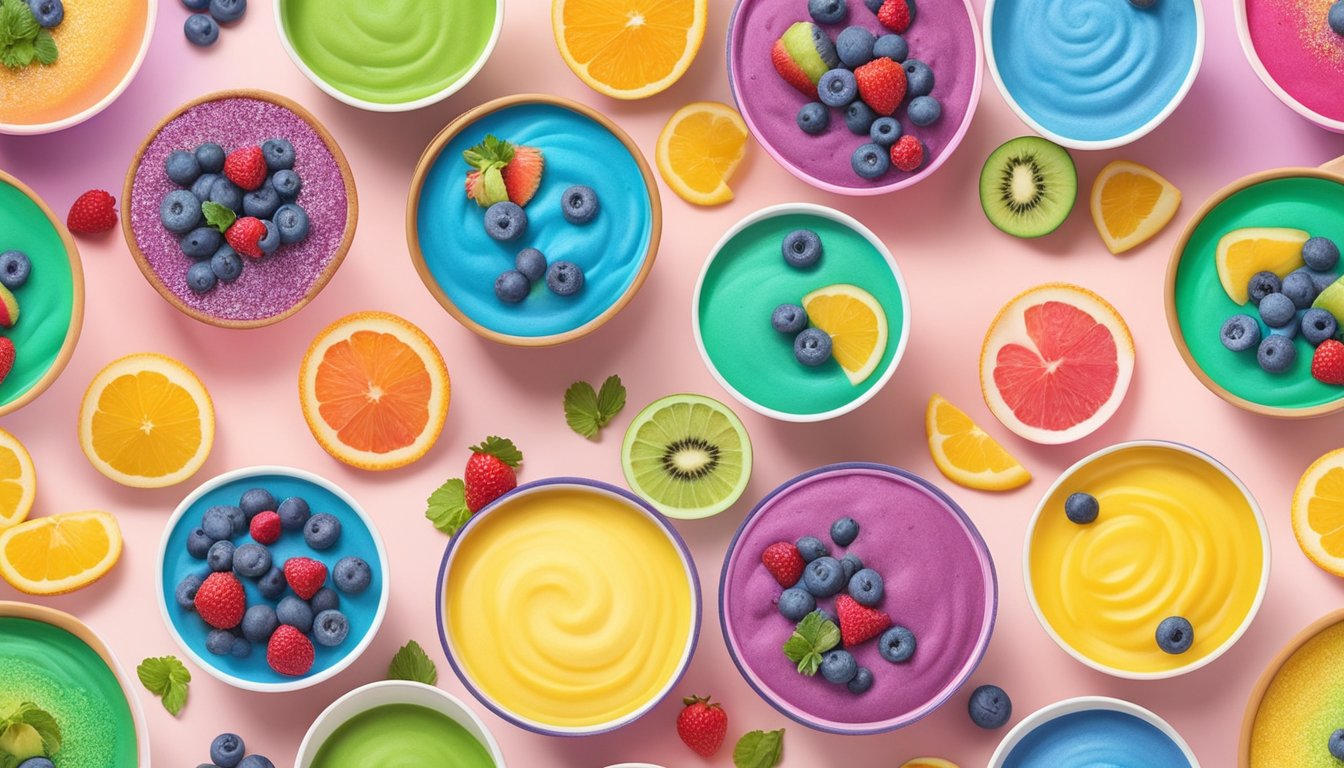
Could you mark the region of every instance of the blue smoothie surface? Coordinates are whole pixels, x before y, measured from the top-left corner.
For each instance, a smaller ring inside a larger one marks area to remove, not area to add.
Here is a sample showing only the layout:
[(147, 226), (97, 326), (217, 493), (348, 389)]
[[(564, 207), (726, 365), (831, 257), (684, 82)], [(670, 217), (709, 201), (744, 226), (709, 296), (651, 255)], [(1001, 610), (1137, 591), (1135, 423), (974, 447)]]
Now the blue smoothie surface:
[[(463, 314), (493, 332), (520, 337), (549, 336), (575, 330), (598, 318), (625, 295), (640, 272), (652, 242), (654, 217), (650, 193), (640, 166), (622, 141), (602, 124), (581, 113), (555, 104), (525, 104), (499, 109), (472, 122), (445, 145), (425, 175), (418, 202), (417, 236), (424, 260), (435, 281)], [(529, 223), (523, 236), (511, 242), (493, 241), (484, 228), (485, 209), (466, 196), (464, 185), (469, 169), (461, 153), (481, 143), (487, 135), (541, 150), (545, 164), (541, 184), (535, 196), (524, 208)], [(550, 263), (567, 259), (584, 271), (585, 285), (578, 293), (564, 298), (549, 291), (543, 278), (533, 283), (530, 295), (519, 304), (505, 304), (494, 295), (494, 281), (503, 272), (514, 268), (516, 254), (527, 246), (539, 249)], [(561, 199), (566, 188), (578, 184), (590, 186), (598, 197), (599, 210), (594, 219), (583, 225), (570, 224), (562, 215)]]
[(1004, 768), (1170, 768), (1189, 768), (1190, 764), (1179, 746), (1157, 727), (1128, 713), (1102, 709), (1094, 709), (1069, 714), (1047, 721), (1033, 730), (1012, 749), (1004, 763)]

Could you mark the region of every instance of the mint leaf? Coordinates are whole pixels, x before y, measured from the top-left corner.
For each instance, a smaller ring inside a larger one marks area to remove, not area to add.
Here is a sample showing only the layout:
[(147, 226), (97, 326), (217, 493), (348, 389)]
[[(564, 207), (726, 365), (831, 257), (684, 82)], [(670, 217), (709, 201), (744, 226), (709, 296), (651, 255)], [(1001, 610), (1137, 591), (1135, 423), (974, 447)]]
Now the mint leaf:
[(42, 29), (34, 41), (35, 57), (38, 63), (47, 66), (54, 64), (58, 58), (58, 50), (54, 39), (49, 30)]
[(207, 225), (215, 228), (222, 233), (226, 232), (236, 220), (237, 216), (232, 209), (212, 201), (206, 201), (200, 206)]
[(190, 673), (179, 659), (173, 656), (145, 658), (137, 668), (137, 675), (143, 686), (153, 694), (161, 698), (165, 708), (170, 714), (177, 716), (185, 705), (188, 697), (188, 685), (191, 679)]
[(7, 68), (14, 69), (20, 69), (27, 65), (23, 58), (18, 52), (15, 45), (11, 45), (0, 51), (0, 63), (3, 63)]
[(566, 421), (570, 428), (581, 436), (591, 439), (597, 435), (600, 427), (598, 423), (599, 414), (597, 393), (590, 384), (584, 381), (579, 381), (571, 385), (564, 394), (564, 409)]
[(406, 680), (419, 682), (428, 685), (434, 685), (437, 681), (437, 671), (433, 662), (418, 643), (414, 640), (410, 640), (407, 644), (397, 651), (390, 664), (388, 671), (387, 680)]
[(23, 702), (0, 722), (0, 753), (14, 759), (16, 763), (35, 757), (51, 757), (61, 750), (62, 742), (61, 730), (54, 717), (32, 702)]
[(11, 44), (9, 51), (15, 61), (18, 62), (17, 67), (20, 68), (26, 67), (32, 63), (36, 54), (36, 50), (33, 41), (28, 39), (20, 39)]
[(601, 426), (605, 426), (616, 415), (623, 409), (626, 403), (626, 390), (618, 375), (611, 375), (604, 381), (598, 394), (598, 409), (601, 415)]
[(451, 535), (469, 520), (471, 514), (466, 505), (465, 498), (465, 485), (462, 479), (450, 479), (432, 493), (427, 502), (426, 517), (440, 530)]
[(42, 29), (27, 3), (22, 3), (12, 14), (13, 21), (10, 22), (10, 31), (14, 41), (26, 41), (31, 42)]
[(733, 752), (733, 760), (735, 768), (773, 768), (779, 764), (782, 758), (784, 729), (769, 731), (752, 731), (744, 735), (737, 743)]
[(796, 663), (799, 673), (809, 677), (815, 675), (822, 661), (822, 654), (838, 646), (841, 639), (840, 629), (819, 611), (814, 611), (804, 617), (788, 640), (784, 644), (782, 649), (787, 658)]

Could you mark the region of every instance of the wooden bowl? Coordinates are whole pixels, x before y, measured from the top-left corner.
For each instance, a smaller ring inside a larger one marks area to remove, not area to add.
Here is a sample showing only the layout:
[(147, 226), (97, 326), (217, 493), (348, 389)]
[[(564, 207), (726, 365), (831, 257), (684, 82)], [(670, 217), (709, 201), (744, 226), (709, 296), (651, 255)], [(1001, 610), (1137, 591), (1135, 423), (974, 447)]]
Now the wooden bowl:
[[(358, 215), (358, 202), (354, 179), (348, 162), (336, 141), (314, 115), (289, 98), (267, 91), (252, 89), (241, 89), (213, 92), (191, 100), (177, 108), (158, 123), (138, 149), (127, 172), (122, 192), (121, 209), (122, 230), (129, 250), (146, 279), (164, 299), (181, 312), (203, 323), (225, 328), (252, 328), (270, 325), (290, 317), (309, 303), (326, 285), (339, 267), (348, 251), (354, 236)], [(313, 281), (299, 301), (275, 314), (247, 319), (237, 319), (221, 317), (188, 305), (180, 296), (167, 285), (140, 248), (132, 224), (132, 199), (136, 178), (146, 151), (167, 125), (193, 108), (203, 104), (227, 99), (253, 99), (271, 103), (291, 112), (311, 127), (329, 151), (339, 171), (346, 193), (345, 225), (333, 255)]]

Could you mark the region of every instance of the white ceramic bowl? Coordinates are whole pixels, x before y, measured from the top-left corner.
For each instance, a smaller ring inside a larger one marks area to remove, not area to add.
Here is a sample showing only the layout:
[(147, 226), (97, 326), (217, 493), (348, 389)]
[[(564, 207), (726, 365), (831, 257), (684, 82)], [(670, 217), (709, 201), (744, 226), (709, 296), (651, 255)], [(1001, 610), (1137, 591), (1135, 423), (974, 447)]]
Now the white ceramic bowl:
[(322, 744), (342, 725), (354, 717), (377, 707), (396, 704), (409, 704), (425, 707), (448, 717), (466, 730), (485, 748), (498, 768), (505, 768), (505, 760), (497, 742), (482, 720), (459, 699), (437, 688), (416, 682), (397, 680), (385, 680), (371, 683), (350, 691), (331, 704), (315, 719), (302, 740), (295, 759), (294, 768), (309, 768)]
[(1344, 120), (1338, 120), (1327, 117), (1306, 106), (1284, 89), (1270, 74), (1259, 57), (1250, 35), (1246, 5), (1247, 0), (1235, 0), (1233, 3), (1238, 37), (1247, 60), (1265, 87), (1281, 101), (1299, 115), (1328, 130), (1338, 133), (1344, 133)]
[(1158, 715), (1138, 705), (1119, 699), (1096, 696), (1088, 696), (1064, 700), (1045, 706), (1023, 719), (1008, 733), (990, 758), (987, 768), (1003, 768), (1012, 750), (1037, 728), (1054, 719), (1078, 712), (1100, 710), (1114, 711), (1130, 715), (1150, 724), (1172, 740), (1190, 763), (1191, 768), (1200, 768), (1198, 760), (1180, 734)]
[(664, 767), (649, 763), (622, 763), (609, 766), (606, 768), (662, 768)]

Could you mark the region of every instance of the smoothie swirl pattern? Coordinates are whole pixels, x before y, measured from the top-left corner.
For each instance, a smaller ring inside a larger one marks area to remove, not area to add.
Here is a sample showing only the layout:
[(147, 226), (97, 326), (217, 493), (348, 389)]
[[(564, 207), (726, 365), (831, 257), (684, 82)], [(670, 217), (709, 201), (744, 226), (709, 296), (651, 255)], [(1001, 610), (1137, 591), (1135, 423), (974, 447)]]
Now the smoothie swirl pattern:
[(1088, 766), (1105, 766), (1109, 768), (1189, 768), (1190, 763), (1176, 743), (1155, 726), (1129, 713), (1106, 710), (1087, 710), (1069, 714), (1047, 721), (1028, 734), (1010, 752), (1003, 764), (1003, 768), (1084, 768)]

